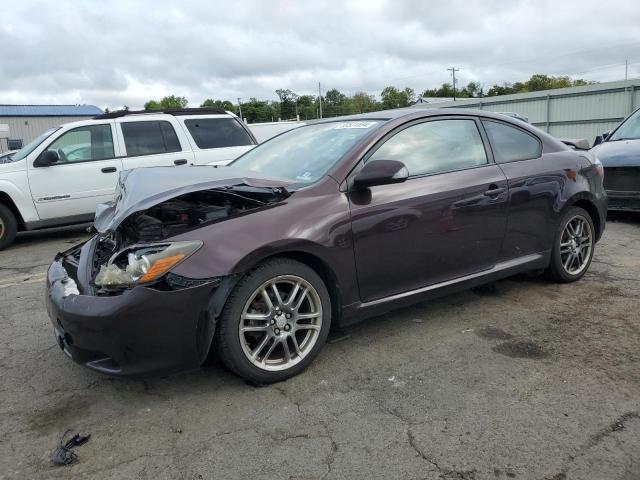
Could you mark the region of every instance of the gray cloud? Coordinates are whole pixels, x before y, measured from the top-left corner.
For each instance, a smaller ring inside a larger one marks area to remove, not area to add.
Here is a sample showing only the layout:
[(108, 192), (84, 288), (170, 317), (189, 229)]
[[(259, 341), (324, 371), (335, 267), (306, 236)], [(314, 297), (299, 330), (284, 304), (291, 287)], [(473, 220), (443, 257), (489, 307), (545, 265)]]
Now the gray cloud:
[(410, 86), (419, 91), (450, 81), (446, 68), (455, 64), (460, 69), (460, 82), (477, 81), (484, 85), (527, 79), (532, 73), (567, 74), (600, 81), (622, 79), (625, 60), (630, 59), (630, 75), (640, 76), (640, 29), (640, 4), (615, 0), (604, 5), (598, 1), (467, 1), (439, 2), (384, 0), (294, 2), (290, 1), (186, 1), (172, 3), (152, 0), (103, 2), (58, 0), (38, 1), (5, 2), (0, 27), (0, 44), (4, 53), (0, 62), (0, 103), (92, 103), (102, 107), (141, 106), (146, 100), (169, 94), (185, 95), (194, 106), (209, 97), (231, 99), (238, 97), (275, 98), (275, 88), (289, 88), (300, 94), (316, 92), (318, 80), (327, 88), (334, 87), (346, 92), (363, 90), (377, 94), (387, 85)]

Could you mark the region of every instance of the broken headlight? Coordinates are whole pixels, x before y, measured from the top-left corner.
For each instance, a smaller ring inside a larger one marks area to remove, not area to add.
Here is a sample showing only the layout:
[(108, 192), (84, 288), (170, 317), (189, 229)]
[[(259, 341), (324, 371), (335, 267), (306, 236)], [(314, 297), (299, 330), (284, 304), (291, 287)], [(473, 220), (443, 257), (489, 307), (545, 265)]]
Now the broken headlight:
[(149, 283), (159, 279), (180, 263), (197, 251), (203, 244), (199, 241), (181, 241), (160, 244), (136, 245), (127, 248), (113, 255), (106, 265), (102, 265), (94, 281), (95, 285), (101, 287), (114, 288), (125, 287)]

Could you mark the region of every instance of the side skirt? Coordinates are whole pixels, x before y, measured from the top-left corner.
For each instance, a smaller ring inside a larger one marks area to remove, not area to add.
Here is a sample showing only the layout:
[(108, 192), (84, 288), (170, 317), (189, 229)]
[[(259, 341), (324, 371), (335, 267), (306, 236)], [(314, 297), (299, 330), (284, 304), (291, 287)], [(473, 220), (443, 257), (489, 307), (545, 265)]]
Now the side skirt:
[(25, 222), (25, 230), (28, 231), (37, 230), (47, 228), (51, 228), (82, 224), (93, 222), (94, 214), (86, 214), (84, 215), (79, 215), (41, 220), (30, 222)]
[(356, 323), (366, 318), (378, 315), (419, 302), (439, 297), (496, 281), (513, 275), (531, 270), (547, 268), (552, 253), (548, 251), (498, 263), (490, 269), (417, 289), (366, 302), (349, 305), (344, 307), (340, 325), (344, 326)]

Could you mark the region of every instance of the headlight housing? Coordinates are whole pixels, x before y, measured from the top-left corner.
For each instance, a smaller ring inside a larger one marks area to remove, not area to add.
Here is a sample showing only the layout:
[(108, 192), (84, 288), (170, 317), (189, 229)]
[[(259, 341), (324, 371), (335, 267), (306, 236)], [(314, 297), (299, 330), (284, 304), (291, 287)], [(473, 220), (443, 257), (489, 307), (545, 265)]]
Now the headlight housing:
[(118, 252), (111, 257), (106, 265), (102, 265), (94, 280), (95, 286), (110, 288), (121, 288), (150, 283), (160, 278), (197, 251), (204, 244), (199, 241), (181, 241), (173, 242), (130, 246)]

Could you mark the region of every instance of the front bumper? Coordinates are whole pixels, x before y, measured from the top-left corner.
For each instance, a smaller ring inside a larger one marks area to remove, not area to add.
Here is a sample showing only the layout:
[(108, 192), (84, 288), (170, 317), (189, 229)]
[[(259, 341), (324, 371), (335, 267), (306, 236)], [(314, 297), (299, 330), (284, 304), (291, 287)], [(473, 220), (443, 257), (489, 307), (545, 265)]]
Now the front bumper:
[(64, 265), (64, 254), (60, 254), (50, 266), (47, 274), (46, 305), (57, 342), (67, 355), (76, 362), (96, 371), (116, 376), (133, 376), (154, 373), (165, 373), (196, 368), (201, 364), (208, 352), (215, 324), (208, 312), (208, 304), (216, 284), (212, 283), (176, 290), (160, 290), (139, 286), (113, 296), (95, 296), (88, 285), (83, 285), (82, 279), (90, 277), (87, 273), (93, 253), (90, 242), (83, 247), (76, 272), (69, 272)]

